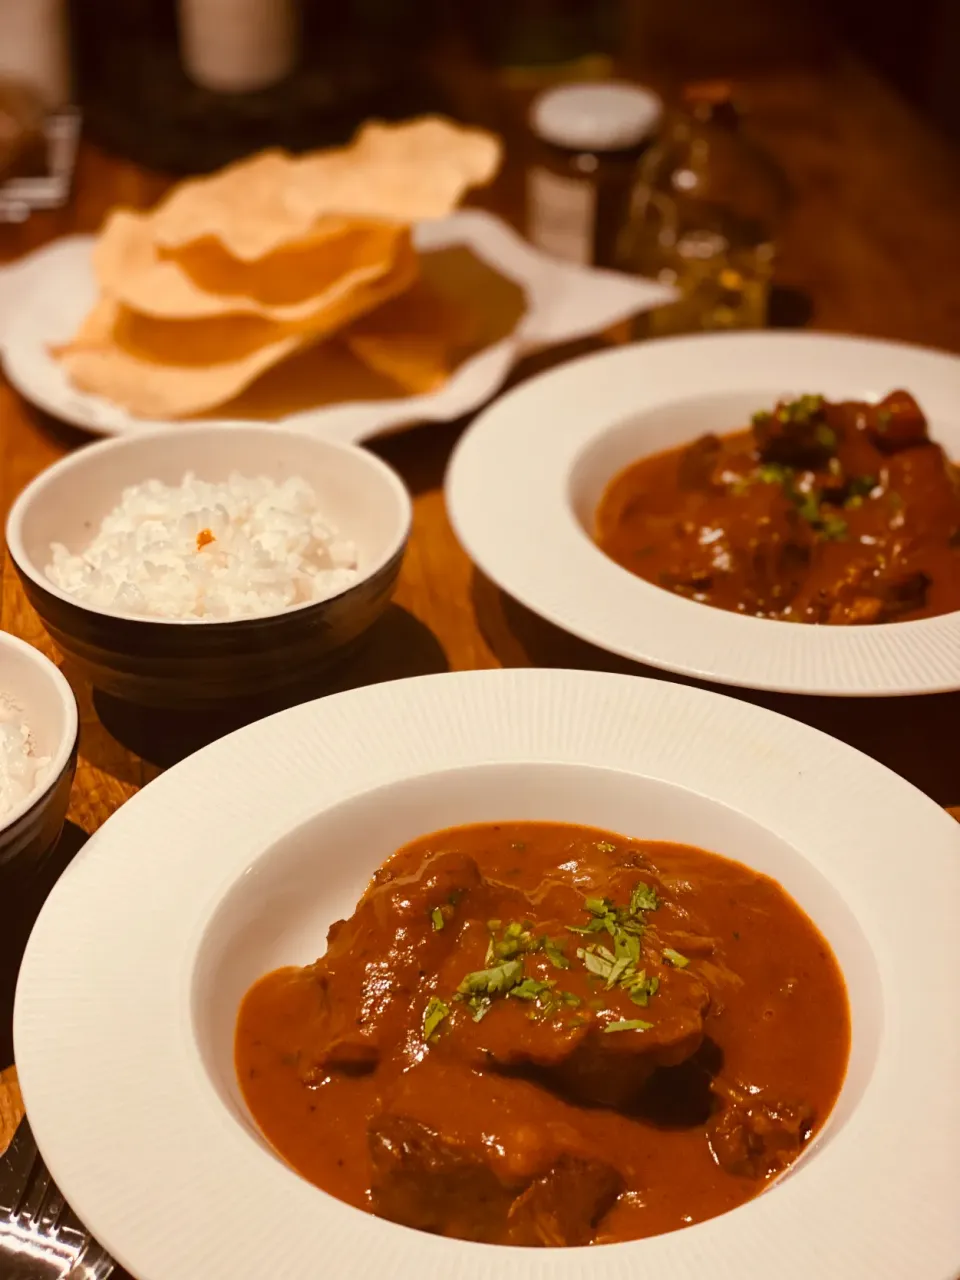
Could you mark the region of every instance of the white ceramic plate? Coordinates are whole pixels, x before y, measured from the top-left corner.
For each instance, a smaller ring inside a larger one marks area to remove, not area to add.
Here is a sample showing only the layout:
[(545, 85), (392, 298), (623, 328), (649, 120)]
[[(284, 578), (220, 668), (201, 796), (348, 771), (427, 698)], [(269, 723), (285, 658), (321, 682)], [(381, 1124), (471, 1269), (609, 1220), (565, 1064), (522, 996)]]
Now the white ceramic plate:
[[(90, 840), (44, 906), (22, 962), (15, 1012), (15, 1050), (28, 1112), (41, 1150), (65, 1195), (100, 1240), (140, 1280), (374, 1280), (456, 1276), (463, 1280), (769, 1280), (949, 1280), (960, 1268), (960, 1090), (960, 1022), (955, 1015), (955, 978), (960, 969), (960, 827), (919, 792), (865, 756), (801, 724), (735, 700), (674, 684), (599, 673), (516, 670), (431, 676), (348, 691), (259, 722), (190, 757), (136, 795)], [(706, 846), (776, 876), (813, 917), (832, 944), (847, 978), (853, 1021), (852, 1055), (841, 1097), (819, 1141), (790, 1176), (731, 1214), (668, 1235), (599, 1249), (509, 1250), (427, 1236), (349, 1208), (300, 1179), (260, 1140), (233, 1077), (232, 1044), (237, 1005), (248, 984), (276, 964), (309, 962), (322, 952), (328, 923), (350, 912), (374, 867), (402, 842), (438, 827), (499, 818), (565, 820)]]
[(786, 395), (818, 391), (831, 399), (878, 398), (900, 386), (913, 392), (929, 416), (931, 435), (960, 460), (960, 358), (911, 346), (815, 334), (747, 333), (688, 337), (641, 344), (578, 360), (523, 384), (487, 409), (461, 439), (447, 475), (447, 504), (456, 533), (479, 568), (511, 596), (560, 627), (600, 647), (642, 663), (720, 683), (806, 694), (879, 696), (960, 689), (960, 612), (931, 619), (864, 627), (814, 627), (746, 617), (692, 602), (632, 575), (601, 552), (590, 537), (595, 509), (609, 480), (633, 459), (687, 442), (708, 431), (727, 432), (748, 421), (750, 413)]
[[(524, 355), (563, 342), (582, 338), (672, 299), (673, 291), (654, 282), (558, 261), (534, 249), (501, 220), (483, 211), (467, 210), (415, 227), (417, 249), (429, 251), (462, 244), (525, 290), (528, 310), (510, 336), (472, 356), (438, 392), (400, 399), (350, 403), (292, 414), (278, 420), (281, 425), (313, 431), (335, 441), (351, 442), (394, 431), (416, 422), (452, 420), (477, 408), (497, 392), (513, 365)], [(171, 423), (137, 418), (105, 399), (76, 390), (48, 349), (70, 339), (98, 296), (91, 264), (92, 236), (74, 236), (56, 242), (0, 273), (0, 346), (8, 379), (26, 399), (63, 421), (100, 435), (126, 434)]]

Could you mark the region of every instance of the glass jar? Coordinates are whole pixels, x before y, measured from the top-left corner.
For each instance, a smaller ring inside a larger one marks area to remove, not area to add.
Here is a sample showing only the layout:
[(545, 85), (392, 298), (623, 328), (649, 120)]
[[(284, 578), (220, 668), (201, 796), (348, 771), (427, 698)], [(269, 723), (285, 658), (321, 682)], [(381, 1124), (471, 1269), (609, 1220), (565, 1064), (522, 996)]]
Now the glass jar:
[(618, 240), (626, 217), (637, 163), (659, 124), (662, 109), (659, 97), (636, 85), (612, 83), (566, 84), (544, 92), (534, 101), (530, 113), (530, 127), (537, 141), (537, 155), (527, 171), (527, 235), (534, 244), (554, 256), (584, 264), (614, 266)]
[(639, 335), (656, 336), (695, 331), (762, 327), (766, 323), (768, 295), (775, 255), (775, 238), (789, 201), (786, 180), (772, 160), (742, 135), (740, 114), (725, 84), (707, 84), (688, 87), (680, 110), (672, 113), (661, 136), (640, 163), (627, 220), (618, 243), (616, 262), (621, 268), (672, 286), (680, 292), (679, 301), (646, 314), (639, 322)]

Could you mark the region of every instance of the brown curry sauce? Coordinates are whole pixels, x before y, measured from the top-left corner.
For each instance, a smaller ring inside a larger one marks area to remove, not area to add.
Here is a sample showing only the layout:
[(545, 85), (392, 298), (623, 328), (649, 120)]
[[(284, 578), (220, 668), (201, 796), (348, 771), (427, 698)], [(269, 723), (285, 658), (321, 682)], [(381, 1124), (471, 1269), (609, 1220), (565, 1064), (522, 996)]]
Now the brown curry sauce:
[(415, 1227), (470, 1239), (532, 1245), (615, 1242), (666, 1232), (726, 1212), (756, 1195), (798, 1155), (828, 1117), (842, 1085), (851, 1037), (846, 989), (831, 949), (810, 920), (774, 881), (728, 859), (685, 846), (631, 840), (596, 829), (549, 823), (506, 823), (457, 828), (423, 837), (402, 848), (381, 868), (351, 919), (331, 926), (326, 955), (313, 966), (278, 970), (257, 981), (241, 1003), (236, 1036), (236, 1069), (249, 1109), (272, 1145), (301, 1175), (343, 1201)]
[(804, 396), (754, 415), (752, 428), (720, 438), (710, 434), (687, 446), (638, 460), (613, 479), (596, 512), (596, 542), (613, 560), (639, 577), (699, 602), (757, 617), (807, 623), (866, 624), (925, 618), (960, 610), (960, 470), (929, 437), (925, 418), (910, 394), (898, 390), (876, 404), (857, 402), (831, 403), (819, 396)]

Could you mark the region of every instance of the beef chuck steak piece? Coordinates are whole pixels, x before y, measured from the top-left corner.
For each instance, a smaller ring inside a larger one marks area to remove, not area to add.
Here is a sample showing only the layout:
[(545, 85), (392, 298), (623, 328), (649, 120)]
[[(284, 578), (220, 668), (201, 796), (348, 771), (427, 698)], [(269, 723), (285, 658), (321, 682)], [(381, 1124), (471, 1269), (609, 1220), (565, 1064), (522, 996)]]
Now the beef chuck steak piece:
[(601, 1220), (624, 1188), (622, 1177), (614, 1168), (599, 1161), (565, 1155), (560, 1157), (547, 1173), (533, 1180), (523, 1193), (513, 1201), (508, 1214), (509, 1244), (552, 1247), (590, 1244)]
[[(311, 1086), (331, 1072), (358, 1074), (375, 1070), (381, 1059), (384, 1047), (403, 1043), (412, 1005), (425, 1000), (424, 984), (457, 945), (456, 928), (437, 927), (436, 912), (444, 925), (458, 906), (460, 914), (486, 918), (502, 895), (495, 898), (473, 859), (452, 851), (429, 856), (413, 875), (382, 875), (368, 890), (349, 919), (337, 921), (329, 929), (326, 954), (311, 967), (317, 986), (317, 1013), (310, 1026), (301, 1054), (301, 1076)], [(526, 901), (517, 895), (518, 910)]]
[(732, 1174), (755, 1179), (767, 1179), (778, 1173), (795, 1159), (811, 1132), (814, 1117), (812, 1108), (801, 1102), (788, 1102), (738, 1090), (726, 1092), (725, 1105), (708, 1130), (708, 1140), (715, 1160), (720, 1167)]
[[(624, 1186), (622, 1175), (584, 1142), (574, 1125), (575, 1113), (568, 1105), (526, 1082), (473, 1072), (428, 1059), (402, 1076), (369, 1124), (368, 1141), (371, 1160), (371, 1208), (380, 1216), (421, 1230), (479, 1242), (537, 1246), (587, 1244)], [(470, 1108), (451, 1106), (451, 1101), (469, 1094)]]

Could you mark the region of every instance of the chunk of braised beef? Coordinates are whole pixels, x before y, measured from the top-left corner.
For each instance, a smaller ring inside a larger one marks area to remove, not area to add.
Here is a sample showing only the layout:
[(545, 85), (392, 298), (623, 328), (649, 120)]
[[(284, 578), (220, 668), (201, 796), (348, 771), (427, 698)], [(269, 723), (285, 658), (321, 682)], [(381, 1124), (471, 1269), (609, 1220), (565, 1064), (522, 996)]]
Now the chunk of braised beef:
[(504, 1241), (508, 1211), (516, 1196), (516, 1189), (500, 1180), (481, 1151), (469, 1153), (456, 1149), (437, 1133), (405, 1115), (387, 1115), (372, 1121), (368, 1135), (372, 1174), (371, 1207), (376, 1215), (412, 1228), (473, 1241), (493, 1243)]
[(511, 1205), (508, 1215), (508, 1237), (511, 1244), (543, 1247), (580, 1246), (590, 1243), (600, 1222), (624, 1189), (623, 1179), (618, 1171), (600, 1161), (564, 1156), (545, 1174), (535, 1179)]
[(761, 462), (768, 464), (777, 464), (803, 469), (820, 469), (836, 453), (838, 438), (836, 430), (828, 424), (823, 397), (813, 395), (804, 395), (793, 401), (780, 401), (772, 412), (759, 412), (753, 416), (753, 431)]
[(867, 419), (867, 431), (877, 448), (887, 454), (929, 443), (927, 422), (922, 411), (911, 394), (901, 389), (889, 394), (875, 406), (869, 407)]
[(891, 577), (873, 579), (865, 588), (863, 593), (839, 598), (828, 608), (826, 621), (832, 624), (855, 625), (890, 622), (924, 607), (931, 580), (924, 572), (910, 572)]
[(884, 584), (882, 593), (883, 609), (883, 620), (889, 620), (924, 607), (926, 603), (927, 593), (931, 584), (931, 579), (926, 573), (919, 571), (902, 575)]
[[(541, 1246), (586, 1245), (593, 1239), (595, 1228), (624, 1188), (622, 1176), (588, 1138), (578, 1134), (576, 1109), (526, 1082), (466, 1071), (459, 1066), (428, 1059), (401, 1077), (382, 1100), (368, 1127), (368, 1146), (371, 1162), (371, 1207), (379, 1216), (432, 1233), (490, 1243)], [(451, 1119), (446, 1098), (459, 1089), (471, 1103)]]
[(715, 434), (706, 434), (695, 441), (685, 449), (681, 457), (678, 470), (678, 480), (680, 488), (686, 490), (702, 490), (712, 487), (712, 477), (723, 448), (721, 440)]
[(796, 1158), (812, 1131), (814, 1115), (812, 1108), (805, 1104), (766, 1099), (760, 1094), (744, 1093), (739, 1101), (727, 1095), (726, 1105), (708, 1129), (708, 1141), (715, 1161), (724, 1170), (734, 1175), (756, 1179), (768, 1179), (781, 1171)]

